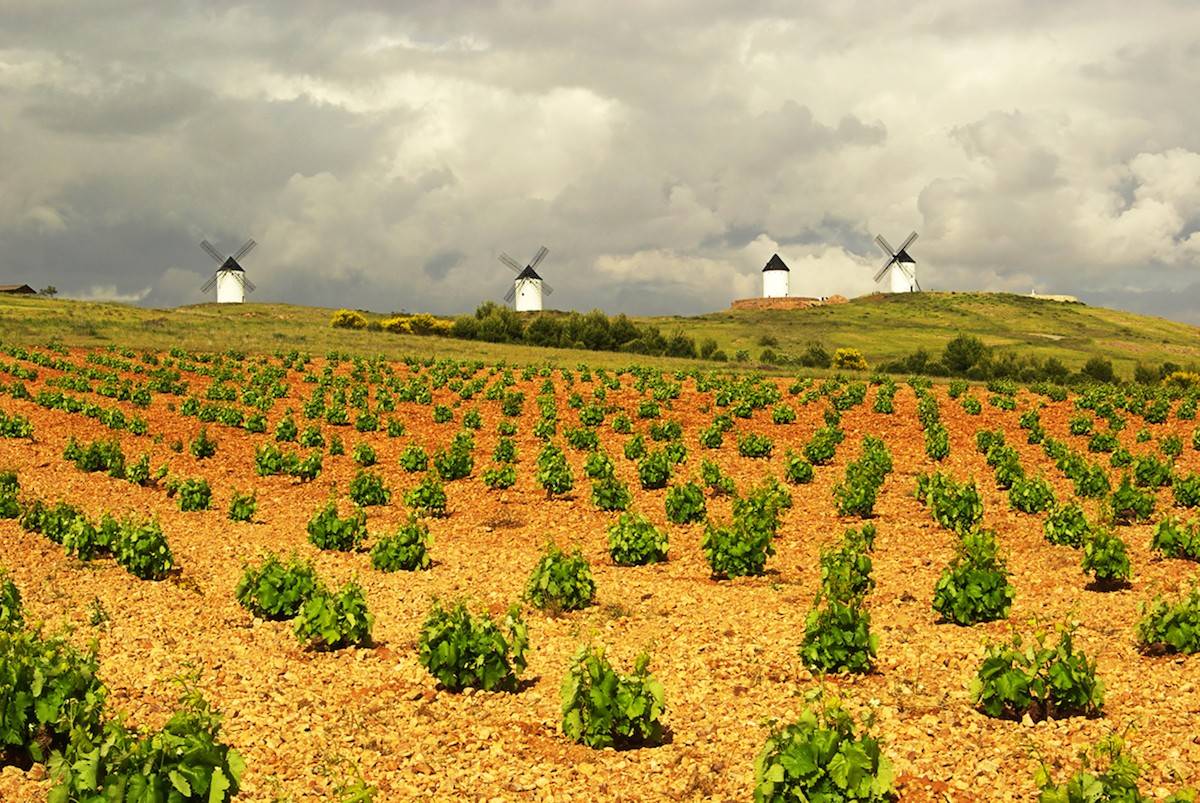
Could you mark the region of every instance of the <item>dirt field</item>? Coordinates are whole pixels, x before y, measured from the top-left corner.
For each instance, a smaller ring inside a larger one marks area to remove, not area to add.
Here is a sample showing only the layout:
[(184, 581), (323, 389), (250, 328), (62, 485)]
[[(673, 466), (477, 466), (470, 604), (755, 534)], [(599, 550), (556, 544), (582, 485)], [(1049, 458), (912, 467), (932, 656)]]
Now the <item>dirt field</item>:
[[(875, 505), (874, 589), (866, 598), (880, 650), (873, 674), (825, 678), (859, 716), (871, 713), (899, 776), (903, 800), (1032, 800), (1037, 755), (1064, 777), (1077, 766), (1076, 753), (1110, 730), (1136, 725), (1128, 740), (1146, 767), (1142, 788), (1158, 793), (1200, 780), (1200, 658), (1142, 656), (1133, 641), (1140, 602), (1182, 589), (1196, 574), (1195, 563), (1157, 558), (1149, 551), (1151, 524), (1121, 528), (1135, 569), (1131, 587), (1110, 593), (1087, 590), (1077, 551), (1045, 542), (1041, 517), (1012, 511), (973, 442), (977, 429), (1002, 428), (1028, 470), (1045, 472), (1059, 498), (1072, 497), (1072, 485), (1016, 425), (1020, 412), (1046, 400), (1021, 391), (1014, 413), (989, 406), (973, 417), (936, 388), (953, 451), (940, 466), (925, 456), (913, 391), (901, 386), (892, 416), (871, 412), (875, 389), (841, 420), (847, 439), (810, 485), (795, 486), (765, 577), (714, 581), (699, 546), (704, 526), (667, 524), (663, 490), (643, 491), (621, 449), (627, 437), (602, 424), (600, 438), (634, 496), (633, 506), (670, 532), (670, 561), (645, 567), (616, 568), (608, 556), (605, 528), (616, 518), (592, 505), (581, 452), (566, 448), (577, 482), (572, 496), (548, 500), (532, 475), (542, 442), (533, 435), (541, 377), (516, 383), (527, 396), (518, 434), (518, 482), (508, 491), (489, 491), (479, 479), (498, 438), (499, 404), (479, 396), (455, 409), (455, 422), (434, 425), (429, 406), (398, 402), (394, 416), (407, 425), (401, 438), (335, 426), (348, 447), (312, 483), (255, 475), (254, 453), (290, 405), (302, 430), (307, 424), (299, 410), (313, 387), (291, 371), (288, 398), (275, 402), (265, 435), (210, 423), (219, 451), (208, 460), (195, 460), (185, 448), (201, 424), (167, 408), (183, 399), (156, 394), (147, 411), (87, 393), (80, 396), (146, 417), (149, 436), (118, 435), (130, 460), (145, 451), (180, 477), (203, 476), (213, 488), (212, 510), (183, 514), (164, 491), (78, 471), (61, 456), (69, 435), (84, 441), (114, 435), (98, 421), (2, 396), (0, 408), (32, 419), (34, 440), (0, 440), (0, 468), (16, 469), (25, 493), (49, 500), (68, 499), (91, 513), (141, 511), (158, 516), (180, 570), (163, 582), (140, 581), (108, 559), (82, 563), (11, 519), (0, 522), (4, 565), (23, 594), (27, 619), (70, 630), (80, 646), (95, 639), (111, 704), (133, 724), (161, 725), (175, 702), (169, 678), (198, 667), (206, 697), (225, 715), (224, 736), (248, 762), (240, 800), (328, 800), (357, 771), (378, 790), (377, 800), (438, 799), (618, 800), (747, 799), (769, 719), (792, 720), (803, 708), (803, 693), (821, 682), (802, 666), (797, 652), (818, 583), (817, 553), (858, 520), (838, 519), (830, 492), (867, 433), (883, 437), (896, 460)], [(583, 548), (597, 581), (595, 605), (554, 618), (526, 606), (530, 635), (529, 665), (518, 692), (453, 694), (439, 687), (417, 662), (417, 636), (432, 599), (466, 595), (476, 606), (500, 612), (517, 600), (546, 540)], [(368, 510), (370, 531), (380, 533), (408, 517), (401, 496), (424, 476), (401, 470), (396, 459), (410, 442), (434, 452), (459, 430), (462, 411), (475, 407), (482, 415), (472, 477), (448, 483), (450, 516), (431, 520), (434, 566), (429, 571), (386, 574), (371, 569), (368, 553), (321, 552), (307, 542), (305, 523), (336, 489), (342, 496), (358, 468), (349, 453), (360, 440), (372, 443), (394, 501)], [(1107, 691), (1103, 718), (1023, 723), (988, 718), (974, 709), (968, 690), (988, 638), (999, 639), (1034, 618), (1079, 620), (1076, 646), (1097, 659)], [(938, 469), (977, 480), (985, 502), (985, 525), (998, 533), (1017, 593), (1009, 620), (964, 628), (939, 623), (930, 603), (934, 583), (953, 553), (954, 540), (913, 497), (915, 474)], [(560, 732), (559, 685), (575, 649), (587, 642), (607, 645), (615, 665), (626, 670), (643, 647), (653, 653), (652, 672), (666, 687), (670, 740), (656, 748), (596, 751), (569, 742)], [(302, 650), (287, 623), (255, 621), (233, 597), (244, 564), (268, 550), (309, 556), (330, 586), (358, 577), (376, 619), (373, 647), (321, 653)], [(781, 469), (788, 448), (799, 449), (820, 424), (824, 403), (784, 396), (799, 412), (795, 424), (772, 425), (769, 408), (737, 423), (720, 450), (704, 450), (696, 438), (718, 410), (690, 379), (664, 416), (681, 421), (690, 456), (675, 478), (697, 475), (702, 457), (714, 459), (744, 488)], [(1191, 448), (1192, 421), (1149, 426), (1155, 441), (1134, 443), (1141, 420), (1131, 416), (1120, 441), (1138, 455), (1171, 431), (1185, 439), (1177, 470), (1200, 471), (1200, 453)], [(0, 772), (0, 800), (43, 800), (49, 788), (43, 767)], [(1067, 434), (1072, 403), (1048, 403), (1041, 416), (1048, 433), (1086, 452), (1086, 438)], [(770, 461), (739, 457), (735, 434), (766, 432), (776, 445)], [(254, 523), (231, 523), (225, 513), (234, 490), (258, 493), (259, 509)], [(642, 397), (627, 374), (606, 400), (628, 411), (638, 433), (647, 427), (633, 413)], [(577, 381), (570, 389), (556, 376), (560, 430), (577, 422), (566, 398), (576, 390), (589, 400), (593, 385)], [(728, 519), (728, 499), (709, 497), (709, 516)], [(96, 599), (111, 617), (105, 627), (88, 623)], [(185, 373), (191, 392), (203, 394), (207, 378)], [(41, 367), (31, 393), (61, 372)], [(1171, 506), (1170, 488), (1163, 488), (1154, 521)], [(451, 405), (458, 397), (443, 387), (433, 401)]]

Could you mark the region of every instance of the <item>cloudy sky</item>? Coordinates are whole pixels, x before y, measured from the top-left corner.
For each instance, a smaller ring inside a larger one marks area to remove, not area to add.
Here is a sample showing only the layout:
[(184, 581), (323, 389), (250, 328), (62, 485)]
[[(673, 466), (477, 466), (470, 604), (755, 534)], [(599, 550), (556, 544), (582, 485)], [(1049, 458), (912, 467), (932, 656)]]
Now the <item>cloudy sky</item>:
[(524, 261), (543, 243), (551, 249), (543, 273), (556, 290), (551, 306), (637, 313), (692, 313), (722, 308), (733, 298), (757, 294), (762, 264), (777, 250), (791, 266), (793, 294), (868, 293), (882, 256), (871, 240), (879, 232), (896, 244), (915, 228), (920, 281), (925, 288), (1068, 292), (1094, 302), (1200, 323), (1200, 3), (1194, 0), (1122, 2), (689, 0), (489, 2), (156, 2), (152, 0), (0, 0), (0, 280), (55, 285), (66, 295), (165, 306), (198, 302), (213, 265), (196, 244), (204, 237), (229, 252), (251, 235), (261, 243), (245, 264), (262, 300), (389, 310), (465, 311), (504, 293), (511, 274), (495, 257), (503, 250)]

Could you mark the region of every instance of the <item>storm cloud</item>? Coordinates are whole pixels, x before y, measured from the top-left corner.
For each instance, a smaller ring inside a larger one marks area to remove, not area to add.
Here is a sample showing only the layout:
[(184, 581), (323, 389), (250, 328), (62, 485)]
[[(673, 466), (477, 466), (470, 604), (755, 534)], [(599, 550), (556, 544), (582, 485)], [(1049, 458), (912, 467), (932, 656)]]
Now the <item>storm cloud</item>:
[(213, 265), (196, 244), (204, 237), (230, 252), (251, 235), (261, 244), (245, 263), (262, 300), (389, 310), (465, 311), (503, 295), (512, 274), (496, 260), (501, 250), (525, 260), (544, 242), (550, 306), (640, 314), (693, 313), (723, 308), (735, 297), (757, 294), (761, 265), (777, 250), (791, 266), (794, 294), (868, 293), (882, 256), (871, 241), (878, 232), (895, 242), (917, 229), (920, 281), (925, 288), (1054, 292), (1200, 324), (1200, 106), (1194, 103), (1200, 66), (1200, 5), (1192, 2), (825, 2), (670, 0), (651, 2), (186, 2), (0, 0), (0, 281), (54, 284), (65, 294), (159, 306), (198, 302)]

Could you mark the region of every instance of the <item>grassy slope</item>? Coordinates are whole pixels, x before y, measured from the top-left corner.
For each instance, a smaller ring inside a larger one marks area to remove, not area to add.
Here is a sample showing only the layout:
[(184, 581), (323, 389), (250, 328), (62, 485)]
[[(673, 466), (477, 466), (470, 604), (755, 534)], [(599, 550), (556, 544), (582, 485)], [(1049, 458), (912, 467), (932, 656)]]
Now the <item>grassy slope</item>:
[[(860, 298), (848, 304), (791, 311), (727, 311), (701, 316), (645, 319), (669, 333), (679, 327), (696, 338), (713, 337), (731, 356), (740, 348), (758, 357), (760, 335), (771, 334), (779, 340), (777, 351), (797, 354), (810, 340), (820, 340), (830, 348), (846, 346), (860, 349), (872, 364), (902, 356), (922, 346), (937, 356), (945, 342), (960, 332), (975, 334), (991, 346), (1056, 357), (1075, 368), (1095, 354), (1111, 358), (1121, 374), (1129, 375), (1136, 361), (1156, 364), (1168, 360), (1183, 364), (1200, 362), (1200, 329), (1193, 326), (1114, 310), (1041, 301), (1017, 295), (924, 293)], [(604, 365), (628, 364), (628, 355), (518, 346), (330, 329), (328, 309), (276, 304), (204, 305), (158, 310), (111, 304), (0, 296), (0, 340), (38, 345), (56, 336), (69, 345), (128, 345), (135, 348), (239, 349), (266, 352), (295, 348), (321, 354), (332, 349), (364, 354), (422, 354), (529, 362), (548, 360), (571, 364), (581, 361)], [(695, 364), (689, 361), (638, 359), (664, 365)]]

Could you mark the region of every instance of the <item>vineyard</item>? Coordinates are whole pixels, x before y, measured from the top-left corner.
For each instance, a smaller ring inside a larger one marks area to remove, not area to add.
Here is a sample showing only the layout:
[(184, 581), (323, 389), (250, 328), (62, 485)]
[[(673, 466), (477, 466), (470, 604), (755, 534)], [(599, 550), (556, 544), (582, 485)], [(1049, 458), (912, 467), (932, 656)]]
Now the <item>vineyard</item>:
[(898, 382), (886, 377), (767, 378), (698, 369), (550, 367), (429, 359), (64, 348), (0, 346), (0, 800), (190, 800), (611, 799), (1191, 801), (1200, 778), (1200, 435), (1196, 376), (1136, 387)]

